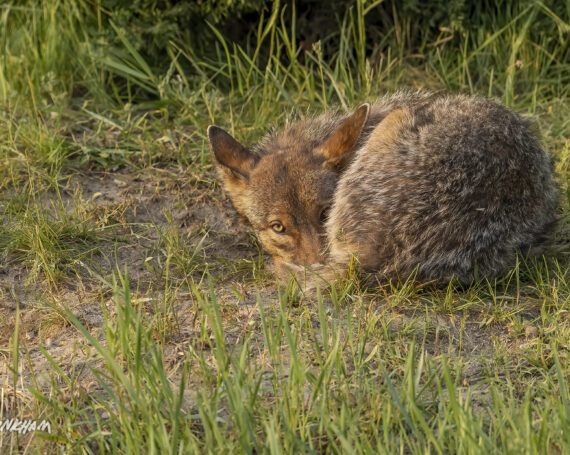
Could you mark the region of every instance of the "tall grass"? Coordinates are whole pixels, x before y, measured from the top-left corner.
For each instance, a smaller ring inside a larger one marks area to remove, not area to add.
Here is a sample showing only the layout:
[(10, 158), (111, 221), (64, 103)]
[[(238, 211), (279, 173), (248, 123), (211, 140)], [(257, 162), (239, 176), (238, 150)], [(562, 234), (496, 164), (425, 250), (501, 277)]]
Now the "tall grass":
[[(570, 84), (569, 18), (560, 16), (545, 2), (517, 2), (510, 8), (495, 7), (473, 13), (480, 23), (478, 29), (457, 31), (442, 26), (439, 38), (431, 42), (433, 31), (413, 28), (413, 14), (393, 8), (390, 30), (380, 29), (377, 21), (367, 19), (378, 14), (384, 2), (359, 0), (338, 19), (336, 30), (306, 49), (297, 35), (295, 2), (290, 5), (274, 1), (271, 9), (262, 13), (257, 29), (240, 43), (228, 42), (219, 30), (209, 25), (215, 39), (208, 54), (200, 54), (181, 39), (172, 41), (158, 71), (154, 62), (148, 62), (126, 31), (115, 26), (107, 10), (80, 0), (49, 1), (37, 5), (32, 3), (21, 6), (10, 2), (3, 6), (0, 21), (4, 51), (0, 67), (0, 93), (5, 101), (18, 95), (36, 107), (62, 104), (57, 100), (83, 99), (92, 100), (99, 110), (136, 103), (142, 106), (174, 106), (182, 116), (188, 115), (196, 121), (196, 108), (205, 109), (211, 121), (216, 110), (212, 104), (213, 89), (221, 89), (231, 103), (230, 115), (251, 120), (273, 111), (318, 105), (325, 108), (330, 104), (344, 108), (402, 85), (452, 89), (481, 93), (503, 99), (509, 105), (522, 106), (534, 113), (538, 104), (567, 97)], [(115, 34), (114, 42), (97, 37)], [(100, 33), (103, 23), (108, 27), (105, 35)], [(236, 105), (243, 107), (233, 113)]]
[(240, 334), (239, 341), (230, 346), (224, 333), (223, 310), (212, 287), (207, 291), (191, 285), (200, 325), (208, 328), (186, 344), (186, 351), (174, 369), (165, 369), (164, 347), (155, 341), (140, 306), (135, 306), (127, 273), (118, 273), (112, 284), (115, 317), (102, 305), (106, 321), (103, 339), (95, 338), (70, 311), (67, 315), (100, 365), (92, 369), (96, 381), (87, 390), (79, 383), (79, 374), (66, 374), (42, 347), (52, 367), (49, 393), (31, 387), (44, 415), (57, 427), (57, 434), (43, 436), (69, 453), (262, 453), (347, 453), (533, 453), (566, 452), (570, 447), (567, 431), (570, 415), (568, 371), (555, 351), (547, 368), (523, 367), (524, 379), (517, 370), (505, 369), (500, 376), (493, 374), (495, 359), (488, 359), (489, 372), (473, 385), (466, 382), (463, 370), (466, 365), (460, 352), (429, 354), (425, 344), (430, 334), (420, 329), (411, 340), (386, 326), (387, 330), (377, 330), (383, 323), (377, 317), (357, 320), (353, 314), (359, 310), (335, 301), (331, 312), (321, 297), (317, 298), (318, 322), (291, 305), (283, 294), (275, 308), (268, 308), (259, 300), (252, 317), (253, 324)]
[(65, 102), (81, 93), (82, 87), (88, 87), (91, 92), (101, 97), (106, 97), (102, 79), (104, 75), (99, 68), (95, 47), (91, 41), (93, 37), (93, 30), (88, 29), (86, 20), (91, 12), (87, 2), (71, 0), (56, 1), (49, 0), (44, 2), (4, 2), (0, 10), (0, 38), (2, 45), (2, 54), (0, 58), (0, 99), (13, 105), (23, 103), (37, 112), (41, 108), (45, 108)]

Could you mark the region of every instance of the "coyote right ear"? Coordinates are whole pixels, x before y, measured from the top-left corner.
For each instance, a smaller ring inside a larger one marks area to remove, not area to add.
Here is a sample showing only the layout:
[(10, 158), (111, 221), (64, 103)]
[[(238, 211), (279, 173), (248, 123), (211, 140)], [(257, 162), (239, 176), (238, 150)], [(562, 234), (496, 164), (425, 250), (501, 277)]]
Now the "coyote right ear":
[(249, 179), (249, 175), (257, 161), (255, 156), (229, 134), (222, 129), (211, 124), (207, 131), (208, 139), (211, 151), (218, 167), (222, 172), (224, 177), (236, 181), (242, 180), (247, 182)]
[(412, 124), (413, 116), (408, 108), (400, 108), (392, 111), (381, 121), (371, 133), (368, 142), (370, 144), (374, 144), (374, 149), (380, 149), (384, 147), (393, 145), (397, 140), (403, 129)]
[(365, 124), (368, 118), (370, 108), (370, 104), (363, 104), (349, 117), (344, 121), (319, 149), (319, 152), (327, 159), (327, 164), (337, 166), (347, 158), (349, 154), (348, 152), (352, 151), (358, 140)]

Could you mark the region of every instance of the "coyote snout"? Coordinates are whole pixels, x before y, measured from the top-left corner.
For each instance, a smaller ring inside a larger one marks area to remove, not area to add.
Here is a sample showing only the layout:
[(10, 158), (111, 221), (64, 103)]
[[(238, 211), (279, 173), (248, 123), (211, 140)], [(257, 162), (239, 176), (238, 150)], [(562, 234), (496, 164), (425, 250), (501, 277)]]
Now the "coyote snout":
[(467, 283), (478, 275), (497, 275), (513, 264), (518, 250), (524, 251), (539, 242), (553, 219), (556, 196), (549, 157), (533, 135), (528, 121), (500, 105), (483, 98), (422, 92), (400, 92), (370, 105), (366, 103), (351, 114), (328, 113), (287, 125), (281, 132), (269, 134), (256, 145), (246, 148), (219, 127), (208, 127), (209, 143), (220, 175), (237, 211), (249, 222), (263, 246), (273, 257), (277, 265), (290, 269), (302, 265), (318, 268), (320, 264), (346, 265), (354, 255), (362, 267), (386, 276), (415, 274), (420, 279), (444, 282), (454, 278)]

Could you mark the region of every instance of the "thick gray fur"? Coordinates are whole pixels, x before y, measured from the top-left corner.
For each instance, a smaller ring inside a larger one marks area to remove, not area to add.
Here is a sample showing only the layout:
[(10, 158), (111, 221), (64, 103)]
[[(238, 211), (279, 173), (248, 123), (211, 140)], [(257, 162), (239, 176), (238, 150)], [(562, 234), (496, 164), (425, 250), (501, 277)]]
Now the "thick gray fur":
[[(245, 148), (215, 127), (209, 129), (210, 144), (225, 186), (239, 212), (251, 224), (263, 245), (273, 256), (277, 264), (295, 270), (297, 265), (331, 264), (338, 268), (345, 268), (354, 254), (363, 268), (390, 277), (416, 275), (418, 279), (444, 283), (453, 278), (467, 284), (478, 276), (497, 276), (514, 265), (517, 251), (526, 252), (543, 241), (553, 220), (557, 196), (549, 155), (540, 145), (531, 122), (499, 104), (481, 97), (423, 92), (397, 92), (371, 104), (354, 147), (333, 163), (322, 147), (351, 115), (339, 113), (329, 113), (287, 124), (282, 131), (270, 133), (252, 148)], [(276, 218), (285, 230), (279, 235), (271, 231), (271, 224)], [(328, 206), (331, 210), (324, 222), (322, 213)]]
[(554, 215), (556, 193), (553, 181), (551, 160), (532, 132), (531, 121), (523, 118), (501, 105), (480, 97), (457, 95), (418, 95), (414, 93), (401, 93), (372, 104), (371, 118), (383, 117), (387, 111), (404, 107), (411, 111), (411, 120), (398, 131), (397, 138), (388, 151), (378, 152), (372, 143), (366, 144), (357, 152), (354, 160), (339, 179), (330, 216), (326, 226), (332, 252), (343, 249), (343, 243), (360, 245), (358, 258), (366, 268), (390, 275), (397, 273), (406, 276), (417, 272), (418, 279), (445, 282), (454, 277), (467, 284), (476, 276), (490, 276), (501, 274), (514, 265), (517, 249), (524, 252), (542, 242)]

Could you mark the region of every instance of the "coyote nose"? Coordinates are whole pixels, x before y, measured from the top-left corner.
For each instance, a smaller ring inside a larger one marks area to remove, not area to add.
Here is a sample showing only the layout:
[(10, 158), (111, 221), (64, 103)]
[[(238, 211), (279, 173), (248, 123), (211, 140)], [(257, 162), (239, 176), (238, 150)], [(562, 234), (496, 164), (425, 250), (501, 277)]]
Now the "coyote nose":
[(321, 244), (319, 233), (315, 231), (311, 231), (310, 234), (302, 236), (297, 249), (299, 256), (297, 259), (298, 262), (304, 265), (310, 265), (315, 264), (322, 263)]

